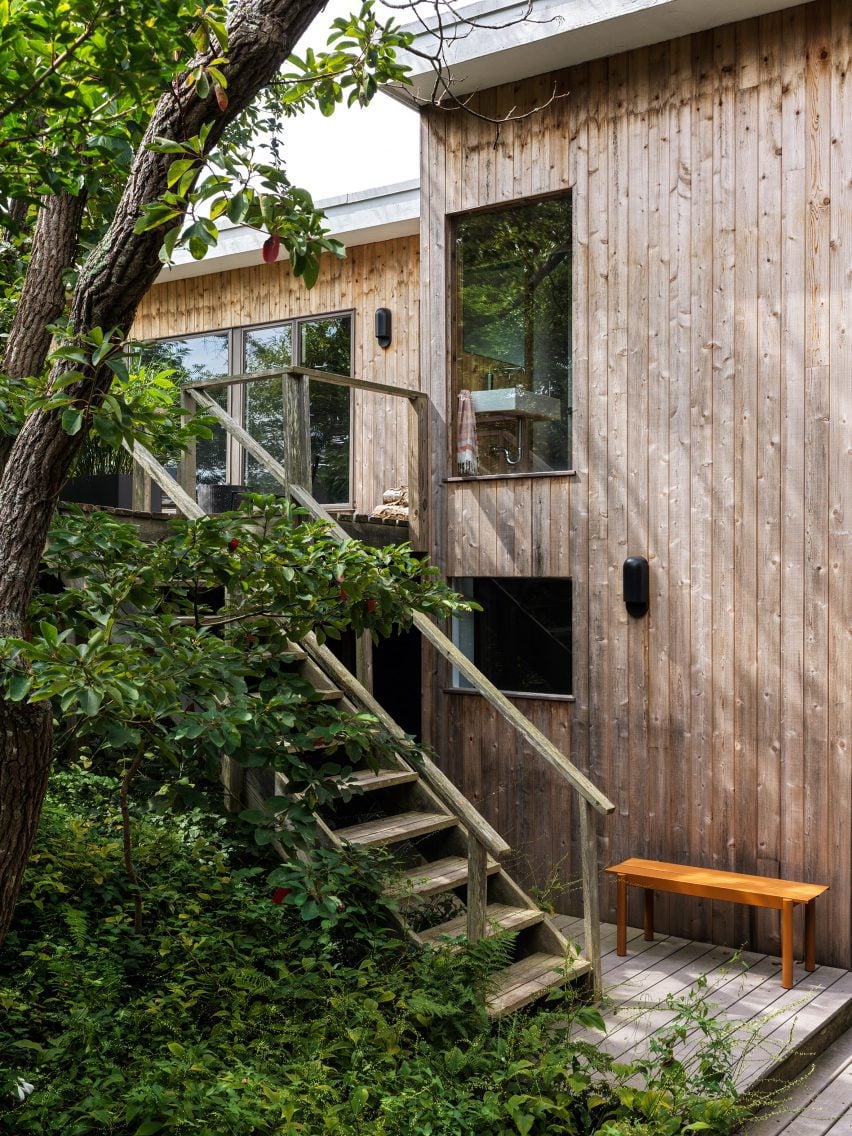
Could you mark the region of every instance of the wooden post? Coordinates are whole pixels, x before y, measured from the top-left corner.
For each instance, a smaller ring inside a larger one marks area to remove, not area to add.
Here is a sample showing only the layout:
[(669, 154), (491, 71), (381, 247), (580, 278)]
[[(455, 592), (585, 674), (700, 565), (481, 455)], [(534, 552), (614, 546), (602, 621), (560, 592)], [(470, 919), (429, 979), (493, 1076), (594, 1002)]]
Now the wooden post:
[[(179, 461), (177, 479), (182, 488), (190, 499), (196, 500), (196, 445), (194, 439), (187, 448)], [(181, 390), (181, 402), (184, 425), (196, 412), (196, 403), (187, 391)]]
[(312, 482), (311, 469), (309, 391), (309, 379), (297, 371), (289, 371), (284, 375), (282, 388), (284, 433), (282, 464), (287, 474), (288, 484), (300, 486), (310, 491)]
[(373, 694), (373, 646), (372, 637), (370, 631), (365, 631), (355, 639), (356, 659), (356, 677), (363, 687)]
[(132, 509), (136, 512), (152, 512), (152, 483), (147, 473), (135, 459), (132, 470)]
[(467, 923), (467, 940), (472, 944), (485, 937), (488, 880), (487, 867), (487, 850), (473, 834), (469, 832), (468, 837)]
[(578, 797), (578, 807), (580, 812), (581, 860), (583, 898), (585, 953), (592, 966), (593, 994), (597, 1001), (602, 995), (601, 956), (600, 943), (600, 915), (598, 885), (596, 834), (595, 820), (591, 805), (584, 798)]
[(413, 550), (422, 552), (429, 550), (428, 517), (428, 438), (427, 434), (428, 418), (428, 401), (423, 398), (410, 398), (409, 404), (408, 475), (409, 523), (409, 539)]

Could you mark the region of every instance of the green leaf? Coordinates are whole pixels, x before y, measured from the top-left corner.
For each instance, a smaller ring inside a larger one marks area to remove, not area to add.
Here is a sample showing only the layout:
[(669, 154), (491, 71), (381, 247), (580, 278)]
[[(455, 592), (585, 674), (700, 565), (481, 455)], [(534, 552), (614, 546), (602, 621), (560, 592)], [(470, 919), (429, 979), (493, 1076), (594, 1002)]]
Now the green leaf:
[(82, 412), (76, 409), (69, 407), (63, 411), (61, 418), (62, 429), (69, 435), (75, 435), (81, 430), (83, 422), (83, 416)]
[(25, 698), (30, 689), (32, 682), (31, 676), (21, 672), (17, 672), (12, 675), (8, 682), (8, 692), (7, 696), (10, 701), (19, 702)]

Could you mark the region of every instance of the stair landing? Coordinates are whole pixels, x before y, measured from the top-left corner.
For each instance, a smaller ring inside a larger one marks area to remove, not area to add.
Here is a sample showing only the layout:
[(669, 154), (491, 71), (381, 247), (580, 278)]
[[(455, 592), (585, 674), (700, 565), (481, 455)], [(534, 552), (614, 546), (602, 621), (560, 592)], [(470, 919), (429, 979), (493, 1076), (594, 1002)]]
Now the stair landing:
[[(800, 964), (795, 965), (793, 990), (781, 988), (781, 958), (658, 934), (653, 942), (644, 941), (642, 929), (628, 928), (628, 956), (616, 956), (616, 926), (604, 923), (601, 928), (602, 973), (605, 999), (602, 1009), (608, 1032), (603, 1042), (593, 1031), (589, 1035), (616, 1057), (626, 1061), (649, 1052), (650, 1036), (670, 1023), (675, 1014), (665, 1006), (668, 994), (680, 998), (698, 989), (699, 980), (706, 980), (711, 1013), (738, 1028), (731, 1039), (738, 1057), (737, 1082), (740, 1093), (769, 1087), (772, 1081), (790, 1082), (812, 1066), (815, 1058), (852, 1027), (852, 972), (820, 965), (811, 974)], [(567, 938), (583, 946), (583, 920), (557, 915), (553, 920)], [(697, 1034), (687, 1036), (684, 1055), (696, 1046)]]

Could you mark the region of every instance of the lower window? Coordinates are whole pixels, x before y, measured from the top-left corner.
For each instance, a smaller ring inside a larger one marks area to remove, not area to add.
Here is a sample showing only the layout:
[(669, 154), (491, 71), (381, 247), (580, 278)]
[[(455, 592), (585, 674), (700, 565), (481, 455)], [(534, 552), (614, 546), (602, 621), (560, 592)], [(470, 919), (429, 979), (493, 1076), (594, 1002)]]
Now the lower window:
[[(553, 695), (572, 695), (572, 582), (570, 578), (540, 577), (463, 577), (454, 580), (456, 590), (477, 602), (484, 610), (453, 618), (453, 642), (498, 688), (507, 693)], [(452, 686), (470, 690), (470, 683), (455, 669)]]

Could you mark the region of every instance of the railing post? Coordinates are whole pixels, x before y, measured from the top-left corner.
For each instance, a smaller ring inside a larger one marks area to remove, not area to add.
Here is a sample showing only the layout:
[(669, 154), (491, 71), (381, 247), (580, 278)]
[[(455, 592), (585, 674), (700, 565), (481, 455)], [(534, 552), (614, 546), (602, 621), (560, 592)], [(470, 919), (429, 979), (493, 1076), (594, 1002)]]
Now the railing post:
[(426, 551), (428, 547), (427, 505), (428, 499), (428, 464), (427, 447), (428, 401), (423, 398), (410, 398), (409, 404), (408, 473), (409, 525), (409, 537), (412, 548), (418, 551)]
[(593, 991), (595, 1000), (599, 1000), (602, 994), (601, 954), (600, 947), (600, 915), (598, 885), (596, 826), (594, 813), (591, 805), (585, 798), (578, 796), (577, 801), (580, 813), (581, 861), (582, 876), (585, 953), (592, 966)]
[(152, 512), (152, 488), (153, 484), (151, 479), (139, 463), (134, 459), (132, 470), (131, 492), (132, 508), (135, 512)]
[(288, 485), (298, 485), (310, 491), (312, 482), (311, 469), (309, 390), (309, 379), (297, 371), (286, 371), (283, 380), (283, 457), (282, 464), (287, 474)]
[(468, 833), (468, 869), (467, 892), (467, 939), (470, 944), (476, 943), (486, 935), (487, 889), (488, 885), (487, 862), (487, 849), (472, 833)]
[[(196, 482), (197, 478), (196, 463), (196, 444), (193, 438), (184, 452), (178, 464), (177, 480), (181, 487), (191, 499), (196, 500)], [(187, 390), (181, 390), (181, 403), (184, 425), (196, 412), (196, 404)]]
[(355, 669), (356, 677), (363, 687), (364, 687), (372, 694), (374, 689), (373, 682), (373, 664), (372, 637), (370, 631), (365, 631), (355, 638)]

